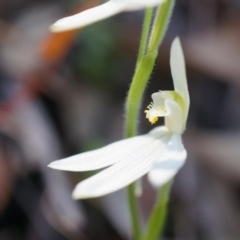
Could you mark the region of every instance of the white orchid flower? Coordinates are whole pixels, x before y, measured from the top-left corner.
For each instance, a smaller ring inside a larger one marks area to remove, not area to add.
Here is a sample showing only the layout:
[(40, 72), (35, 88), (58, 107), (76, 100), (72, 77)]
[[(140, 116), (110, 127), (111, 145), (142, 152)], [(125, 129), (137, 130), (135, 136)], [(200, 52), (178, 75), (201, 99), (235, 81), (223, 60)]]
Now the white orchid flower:
[(149, 7), (153, 7), (158, 5), (166, 1), (167, 0), (111, 0), (107, 2), (96, 7), (94, 7), (79, 13), (72, 16), (61, 19), (56, 22), (51, 26), (50, 27), (51, 31), (56, 32), (71, 30), (78, 28), (84, 27), (91, 24), (107, 18), (122, 12), (129, 11), (134, 11), (143, 9)]
[(73, 192), (73, 198), (77, 199), (97, 197), (113, 192), (126, 186), (140, 178), (147, 173), (149, 180), (154, 187), (159, 187), (170, 180), (178, 171), (184, 163), (186, 158), (186, 151), (182, 143), (181, 135), (184, 131), (189, 107), (189, 97), (185, 69), (184, 57), (179, 39), (175, 38), (171, 48), (171, 68), (175, 91), (165, 91), (152, 94), (153, 102), (146, 111), (146, 116), (151, 123), (155, 123), (158, 117), (165, 117), (165, 126), (156, 127), (147, 134), (134, 137), (115, 142), (102, 148), (73, 156), (59, 161), (52, 162), (49, 167), (60, 170), (76, 171), (86, 171), (99, 169), (109, 167), (104, 170), (78, 184)]

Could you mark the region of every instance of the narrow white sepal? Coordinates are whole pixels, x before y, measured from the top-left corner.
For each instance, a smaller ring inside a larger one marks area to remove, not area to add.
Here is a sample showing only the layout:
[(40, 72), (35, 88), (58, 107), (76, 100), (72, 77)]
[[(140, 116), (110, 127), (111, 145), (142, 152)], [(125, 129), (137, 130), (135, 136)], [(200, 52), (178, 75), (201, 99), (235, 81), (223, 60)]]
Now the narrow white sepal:
[(95, 7), (89, 9), (79, 13), (59, 20), (49, 27), (52, 32), (58, 32), (71, 30), (84, 27), (91, 24), (102, 20), (117, 14), (124, 11), (134, 11), (146, 8), (147, 7), (153, 7), (158, 5), (166, 1), (167, 0), (110, 0), (110, 1)]
[(89, 9), (72, 16), (60, 19), (52, 25), (50, 26), (50, 30), (53, 32), (58, 32), (71, 30), (84, 27), (91, 24), (107, 18), (117, 14), (123, 11), (124, 7), (125, 6), (118, 1), (109, 1), (105, 3), (95, 7)]
[(111, 1), (122, 2), (125, 6), (125, 11), (131, 11), (143, 9), (149, 7), (154, 7), (161, 4), (165, 2), (167, 0), (113, 0)]
[(153, 136), (158, 136), (155, 141), (148, 145), (138, 149), (136, 149), (130, 154), (123, 159), (112, 166), (89, 178), (79, 183), (76, 187), (73, 192), (73, 198), (76, 199), (99, 197), (118, 190), (128, 185), (141, 177), (147, 173), (150, 169), (152, 165), (153, 161), (163, 150), (166, 146), (172, 136), (165, 127), (159, 127), (148, 133)]
[(153, 187), (158, 188), (169, 181), (169, 180), (175, 176), (175, 175), (183, 165), (185, 162), (187, 155), (186, 151), (182, 143), (181, 136), (179, 135), (173, 135), (171, 139), (164, 150), (157, 156), (153, 163), (153, 165), (151, 169), (148, 174), (148, 178)]
[(128, 157), (132, 152), (137, 151), (142, 148), (147, 147), (155, 141), (156, 135), (146, 134), (144, 135), (138, 136), (131, 138), (118, 141), (96, 150), (91, 151), (79, 154), (60, 160), (52, 162), (48, 166), (51, 168), (61, 170), (78, 172), (81, 171), (88, 171), (100, 169), (111, 165)]
[(185, 105), (185, 113), (184, 111), (185, 119), (183, 120), (186, 120), (188, 113), (190, 101), (189, 96), (187, 81), (186, 74), (186, 70), (184, 57), (180, 41), (178, 37), (174, 39), (174, 40), (171, 47), (170, 59), (171, 71), (174, 84), (174, 90), (179, 93), (182, 97), (184, 101)]

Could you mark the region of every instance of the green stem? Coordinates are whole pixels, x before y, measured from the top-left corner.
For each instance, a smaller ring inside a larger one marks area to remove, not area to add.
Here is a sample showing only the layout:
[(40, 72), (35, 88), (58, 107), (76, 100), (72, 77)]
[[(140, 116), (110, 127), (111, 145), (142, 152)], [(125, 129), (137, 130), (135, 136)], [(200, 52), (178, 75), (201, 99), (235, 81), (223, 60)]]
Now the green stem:
[[(147, 9), (145, 15), (142, 34), (141, 37), (140, 46), (135, 72), (133, 78), (126, 101), (125, 136), (127, 138), (135, 136), (137, 133), (138, 119), (140, 107), (144, 91), (153, 69), (154, 65), (158, 52), (158, 48), (161, 41), (164, 35), (170, 16), (171, 11), (165, 5), (169, 6), (169, 4), (173, 7), (172, 0), (167, 0), (163, 7), (159, 10), (160, 6), (158, 9), (158, 13), (155, 18), (151, 33), (152, 37), (149, 42), (148, 49), (147, 47), (149, 34), (149, 30), (151, 25), (152, 15), (153, 9)], [(135, 240), (140, 240), (141, 236), (141, 229), (140, 218), (138, 212), (137, 202), (134, 194), (135, 188), (133, 182), (128, 188), (128, 199), (131, 217), (133, 231), (133, 235)], [(163, 17), (160, 16), (160, 13), (163, 14)], [(155, 42), (159, 41), (157, 45)]]
[(147, 8), (145, 12), (145, 15), (143, 25), (141, 36), (139, 51), (137, 61), (137, 63), (142, 59), (146, 52), (146, 48), (148, 41), (149, 32), (151, 24), (152, 18), (153, 8)]
[(172, 181), (171, 181), (166, 184), (160, 188), (158, 195), (158, 198), (150, 216), (148, 222), (146, 234), (143, 240), (157, 240), (158, 238), (162, 233), (167, 213), (167, 206), (169, 199), (169, 195), (172, 183)]
[(138, 118), (140, 106), (143, 94), (150, 76), (152, 72), (157, 55), (157, 51), (153, 51), (155, 52), (147, 53), (137, 65), (130, 88), (126, 102), (126, 109), (125, 130), (125, 134), (127, 138), (130, 137), (135, 136), (137, 133)]
[(173, 0), (168, 0), (162, 4), (157, 10), (156, 17), (155, 16), (153, 27), (151, 33), (148, 47), (148, 51), (151, 52), (157, 49), (161, 43), (165, 34), (171, 15), (175, 1)]
[[(125, 135), (128, 138), (136, 135), (138, 122), (139, 111), (142, 99), (143, 94), (150, 76), (152, 72), (157, 54), (159, 45), (163, 39), (170, 17), (174, 3), (174, 0), (167, 0), (165, 3), (158, 7), (157, 14), (155, 17), (154, 23), (151, 32), (151, 36), (147, 50), (147, 52), (142, 58), (138, 57), (138, 60), (133, 78), (127, 98), (126, 102)], [(142, 50), (139, 52), (139, 56), (142, 56), (144, 47), (143, 43), (147, 44), (147, 37), (148, 31), (144, 31), (142, 35), (140, 45)], [(148, 15), (146, 12), (143, 27), (149, 30), (151, 22), (149, 19)]]
[(138, 206), (135, 195), (135, 183), (131, 183), (127, 188), (128, 198), (128, 202), (131, 216), (132, 226), (134, 238), (136, 240), (140, 240), (141, 238), (141, 225), (138, 210)]
[[(138, 210), (138, 206), (137, 201), (135, 195), (135, 183), (133, 183), (127, 187), (128, 198), (128, 202), (130, 211), (132, 227), (133, 231), (133, 236), (135, 240), (140, 240), (141, 238), (141, 224), (139, 215)], [(139, 78), (138, 77), (139, 72), (138, 70), (138, 66), (142, 61), (143, 58), (146, 51), (148, 41), (149, 31), (151, 23), (152, 17), (152, 12), (153, 12), (152, 8), (147, 8), (145, 14), (143, 26), (140, 43), (140, 46), (137, 60), (135, 73), (133, 79)], [(130, 111), (126, 110), (125, 131), (125, 137), (128, 138), (136, 135), (136, 125), (135, 120), (137, 115), (138, 107), (138, 101), (135, 103), (129, 108), (129, 104), (127, 100), (126, 108), (130, 110)], [(135, 89), (136, 91), (135, 87), (130, 87), (130, 89)], [(135, 81), (135, 85), (137, 83), (136, 79)]]

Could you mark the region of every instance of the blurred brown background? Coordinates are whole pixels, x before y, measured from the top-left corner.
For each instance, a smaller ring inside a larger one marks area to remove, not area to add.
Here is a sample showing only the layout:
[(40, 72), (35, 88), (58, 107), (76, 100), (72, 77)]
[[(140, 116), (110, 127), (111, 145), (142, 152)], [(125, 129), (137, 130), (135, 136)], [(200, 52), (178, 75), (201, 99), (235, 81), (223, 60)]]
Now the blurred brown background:
[[(53, 34), (48, 31), (48, 26), (61, 17), (80, 11), (101, 3), (100, 1), (34, 0), (0, 0), (0, 7), (0, 240), (112, 240), (129, 239), (130, 227), (124, 191), (120, 191), (99, 199), (79, 201), (72, 201), (71, 193), (76, 183), (93, 173), (66, 173), (46, 168), (51, 161), (98, 147), (122, 138), (124, 114), (124, 102), (134, 70), (143, 16), (143, 12), (124, 13), (77, 31), (58, 34)], [(166, 36), (160, 49), (158, 58), (142, 105), (144, 109), (149, 104), (151, 94), (159, 90), (172, 89), (172, 80), (170, 75), (169, 58), (170, 45), (175, 36), (180, 35), (186, 59), (191, 105), (187, 131), (184, 135), (184, 141), (188, 151), (188, 159), (186, 164), (176, 177), (172, 192), (168, 216), (163, 239), (170, 240), (240, 240), (240, 98), (239, 94), (240, 78), (240, 0), (177, 0)], [(140, 200), (144, 223), (154, 201), (155, 193), (149, 184), (144, 179), (144, 193)], [(142, 110), (138, 133), (144, 133), (152, 128), (146, 120)]]

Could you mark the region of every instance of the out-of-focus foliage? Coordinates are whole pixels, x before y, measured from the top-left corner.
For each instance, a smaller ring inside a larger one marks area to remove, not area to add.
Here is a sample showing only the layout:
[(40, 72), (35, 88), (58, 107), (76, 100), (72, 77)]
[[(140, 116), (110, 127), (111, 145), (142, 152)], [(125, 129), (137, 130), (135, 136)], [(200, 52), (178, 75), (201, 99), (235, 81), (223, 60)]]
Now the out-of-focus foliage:
[(70, 60), (70, 64), (76, 72), (76, 74), (82, 76), (82, 77), (79, 81), (86, 79), (91, 82), (94, 81), (95, 84), (105, 85), (105, 87), (110, 84), (111, 86), (111, 80), (116, 72), (116, 66), (118, 62), (119, 56), (119, 48), (118, 44), (119, 42), (117, 38), (118, 33), (112, 34), (118, 26), (118, 24), (110, 21), (103, 22), (97, 23), (85, 29), (82, 33), (77, 39), (76, 43), (76, 47), (74, 50), (74, 54)]

